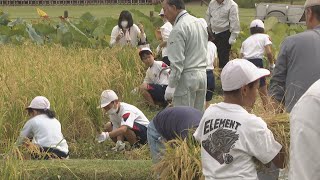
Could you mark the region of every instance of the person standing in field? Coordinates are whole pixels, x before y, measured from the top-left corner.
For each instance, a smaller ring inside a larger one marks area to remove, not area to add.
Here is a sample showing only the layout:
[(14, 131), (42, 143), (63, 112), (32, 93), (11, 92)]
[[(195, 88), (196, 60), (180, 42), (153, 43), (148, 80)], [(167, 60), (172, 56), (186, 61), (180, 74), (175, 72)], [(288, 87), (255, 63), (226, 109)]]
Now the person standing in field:
[(217, 47), (218, 56), (219, 60), (219, 68), (222, 69), (226, 65), (229, 60), (229, 56), (231, 48), (231, 45), (235, 43), (237, 37), (240, 32), (240, 26), (238, 10), (238, 5), (232, 0), (211, 0), (207, 9), (205, 18), (208, 24), (209, 32), (212, 32), (214, 36), (214, 42)]
[(32, 100), (30, 104), (26, 109), (30, 117), (31, 117), (25, 124), (16, 143), (18, 145), (24, 144), (28, 146), (31, 145), (28, 143), (29, 139), (39, 148), (39, 153), (32, 154), (32, 157), (36, 159), (52, 159), (57, 158), (64, 159), (69, 157), (69, 152), (67, 143), (61, 131), (61, 125), (59, 121), (55, 117), (55, 112), (50, 109), (50, 102), (46, 97), (42, 96), (37, 96)]
[(168, 57), (170, 61), (170, 67), (171, 71), (170, 73), (168, 87), (166, 88), (165, 97), (166, 100), (173, 100), (173, 106), (190, 106), (202, 111), (204, 109), (206, 89), (206, 59), (208, 38), (208, 34), (205, 26), (200, 19), (190, 15), (185, 9), (185, 5), (183, 0), (163, 0), (163, 7), (165, 16), (173, 26), (173, 28), (170, 34), (167, 47)]
[(207, 55), (207, 65), (206, 69), (207, 79), (207, 83), (206, 102), (206, 108), (210, 107), (209, 106), (209, 102), (212, 100), (214, 91), (215, 89), (215, 83), (214, 68), (214, 64), (217, 57), (217, 48), (213, 42), (212, 42), (214, 39), (211, 33), (209, 33), (208, 36)]
[(320, 157), (319, 150), (319, 146), (318, 142), (320, 138), (320, 128), (319, 124), (320, 114), (320, 80), (317, 80), (305, 93), (298, 101), (293, 108), (290, 114), (290, 157), (289, 176), (289, 180), (312, 180), (319, 179), (320, 175), (320, 166), (319, 161)]
[(278, 106), (284, 104), (286, 112), (290, 112), (299, 99), (314, 82), (320, 79), (320, 53), (319, 49), (320, 45), (320, 0), (307, 0), (304, 5), (305, 9), (305, 14), (307, 29), (306, 31), (286, 38), (283, 42), (278, 56), (270, 83), (269, 94), (272, 98), (276, 109), (280, 109)]
[(131, 13), (125, 10), (120, 13), (120, 15), (118, 21), (118, 25), (117, 25), (112, 29), (110, 42), (110, 46), (119, 45), (123, 46), (124, 45), (130, 45), (134, 47), (138, 46), (139, 45), (146, 44), (146, 35), (142, 24), (137, 25), (133, 23), (133, 19)]
[(185, 106), (180, 106), (176, 107), (170, 107), (165, 109), (157, 114), (150, 123), (147, 130), (148, 144), (150, 148), (151, 155), (153, 163), (156, 163), (160, 161), (165, 149), (164, 144), (166, 142), (175, 139), (180, 138), (184, 139), (188, 138), (189, 132), (195, 130), (198, 126), (203, 113), (200, 111), (191, 107)]
[(110, 122), (107, 123), (106, 128), (106, 132), (101, 132), (97, 139), (98, 143), (100, 143), (106, 140), (110, 139), (117, 143), (113, 150), (118, 151), (125, 149), (125, 143), (122, 141), (127, 140), (133, 148), (138, 147), (147, 143), (147, 127), (149, 122), (145, 115), (136, 107), (132, 105), (119, 101), (117, 94), (112, 90), (104, 90), (101, 95), (101, 104), (97, 107), (103, 109), (109, 116)]
[(259, 79), (271, 73), (266, 69), (259, 68), (250, 62), (244, 59), (237, 59), (229, 62), (222, 70), (221, 77), (222, 88), (224, 92), (224, 101), (217, 104), (212, 104), (206, 109), (194, 136), (201, 144), (201, 158), (204, 175), (206, 179), (215, 179), (234, 180), (238, 179), (253, 180), (257, 180), (257, 175), (256, 166), (254, 162), (253, 157), (265, 164), (272, 162), (279, 168), (283, 168), (284, 164), (284, 158), (281, 152), (282, 147), (274, 138), (273, 134), (268, 128), (264, 120), (251, 113), (256, 99), (257, 91), (259, 84)]
[(154, 58), (153, 54), (150, 48), (146, 47), (140, 50), (139, 54), (140, 58), (142, 61), (148, 68), (146, 72), (146, 75), (142, 84), (140, 85), (139, 90), (144, 98), (145, 98), (150, 106), (154, 106), (158, 105), (162, 107), (166, 107), (168, 104), (166, 100), (164, 98), (165, 90), (168, 84), (169, 70), (169, 68), (167, 64), (161, 61), (155, 61)]
[[(272, 71), (275, 65), (274, 64), (274, 60), (271, 47), (272, 45), (271, 39), (268, 35), (264, 33), (264, 24), (261, 20), (257, 19), (251, 22), (250, 26), (250, 30), (251, 36), (246, 39), (242, 44), (240, 52), (242, 52), (241, 53), (240, 57), (246, 59), (254, 64), (259, 68), (263, 68), (263, 60), (264, 54), (266, 54), (269, 61), (269, 67), (270, 71)], [(266, 79), (267, 78), (264, 77), (260, 78), (259, 90), (259, 94), (263, 104), (264, 108), (266, 108), (267, 102), (268, 104)]]
[(164, 23), (160, 28), (161, 40), (161, 42), (158, 47), (158, 51), (161, 51), (162, 55), (162, 61), (168, 65), (169, 66), (170, 66), (170, 62), (168, 58), (167, 47), (167, 42), (170, 34), (172, 30), (172, 25), (166, 18), (164, 14), (164, 10), (162, 8), (159, 14)]

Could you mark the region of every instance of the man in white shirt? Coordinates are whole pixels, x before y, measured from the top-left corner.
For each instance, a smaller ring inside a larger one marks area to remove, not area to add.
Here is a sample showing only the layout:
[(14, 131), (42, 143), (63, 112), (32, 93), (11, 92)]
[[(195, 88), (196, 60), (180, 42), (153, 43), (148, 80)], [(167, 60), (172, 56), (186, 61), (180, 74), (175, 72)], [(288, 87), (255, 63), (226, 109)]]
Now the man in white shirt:
[(208, 24), (209, 30), (213, 31), (214, 37), (214, 42), (217, 47), (219, 62), (219, 68), (222, 69), (229, 60), (229, 56), (231, 47), (231, 45), (235, 43), (237, 37), (240, 32), (240, 26), (238, 10), (238, 5), (232, 0), (211, 0), (208, 7), (205, 18)]
[(257, 175), (256, 166), (253, 160), (254, 157), (265, 164), (272, 162), (279, 167), (283, 167), (283, 163), (284, 159), (280, 152), (282, 146), (275, 140), (271, 131), (267, 128), (267, 124), (260, 118), (250, 113), (254, 105), (256, 99), (257, 91), (259, 84), (259, 78), (271, 74), (268, 70), (257, 67), (249, 61), (242, 59), (237, 59), (227, 63), (223, 69), (221, 75), (222, 88), (224, 92), (224, 101), (220, 103), (211, 105), (205, 112), (195, 133), (194, 136), (201, 144), (201, 157), (204, 177), (207, 179), (242, 180), (257, 180)]
[(170, 34), (172, 30), (172, 25), (166, 18), (164, 14), (164, 10), (162, 8), (158, 16), (160, 16), (164, 23), (160, 28), (161, 38), (161, 42), (158, 47), (161, 49), (162, 57), (162, 61), (168, 65), (169, 66), (170, 66), (170, 62), (168, 58), (167, 47), (167, 42)]
[(320, 146), (318, 143), (320, 136), (319, 122), (320, 116), (320, 80), (317, 80), (306, 92), (298, 101), (293, 108), (290, 114), (290, 161), (289, 180), (314, 180), (319, 179), (320, 175), (320, 162), (319, 164), (320, 156), (319, 152)]
[(139, 89), (141, 93), (150, 106), (161, 105), (159, 106), (165, 107), (169, 104), (167, 102), (164, 98), (165, 91), (168, 84), (169, 70), (169, 68), (167, 64), (161, 61), (155, 61), (154, 58), (153, 54), (150, 48), (146, 47), (140, 50), (139, 54), (140, 58), (142, 61), (148, 68), (146, 72), (146, 75), (142, 84), (141, 84)]
[(147, 143), (147, 127), (149, 122), (145, 115), (136, 107), (132, 105), (119, 101), (118, 97), (114, 91), (110, 90), (104, 90), (101, 95), (101, 105), (97, 108), (102, 108), (106, 111), (109, 116), (110, 122), (106, 126), (106, 132), (102, 132), (97, 139), (99, 143), (100, 143), (108, 139), (112, 139), (116, 143), (116, 147), (112, 149), (117, 151), (125, 149), (125, 143), (123, 143), (124, 139), (128, 141), (132, 147), (139, 147), (142, 143), (142, 145)]
[(165, 93), (165, 100), (173, 100), (173, 106), (190, 106), (202, 111), (204, 110), (206, 87), (207, 84), (206, 79), (206, 61), (208, 33), (205, 26), (201, 20), (191, 15), (185, 10), (185, 6), (183, 0), (164, 0), (163, 5), (164, 12), (166, 17), (171, 24), (173, 24), (173, 28), (170, 34), (168, 42), (168, 56), (171, 64), (170, 65), (171, 72), (169, 78), (169, 83)]

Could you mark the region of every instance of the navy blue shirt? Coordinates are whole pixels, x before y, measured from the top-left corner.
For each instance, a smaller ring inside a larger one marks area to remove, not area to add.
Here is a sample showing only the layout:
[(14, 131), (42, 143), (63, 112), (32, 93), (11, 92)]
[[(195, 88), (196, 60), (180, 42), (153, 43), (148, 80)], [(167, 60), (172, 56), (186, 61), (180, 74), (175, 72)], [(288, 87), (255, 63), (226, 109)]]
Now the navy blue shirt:
[(194, 129), (198, 127), (203, 114), (202, 112), (194, 108), (186, 106), (179, 106), (177, 107), (173, 107), (167, 108), (157, 114), (153, 119), (153, 120), (155, 127), (159, 134), (167, 140), (171, 140), (177, 138), (177, 135), (183, 138), (183, 139), (187, 137), (188, 135), (188, 129)]

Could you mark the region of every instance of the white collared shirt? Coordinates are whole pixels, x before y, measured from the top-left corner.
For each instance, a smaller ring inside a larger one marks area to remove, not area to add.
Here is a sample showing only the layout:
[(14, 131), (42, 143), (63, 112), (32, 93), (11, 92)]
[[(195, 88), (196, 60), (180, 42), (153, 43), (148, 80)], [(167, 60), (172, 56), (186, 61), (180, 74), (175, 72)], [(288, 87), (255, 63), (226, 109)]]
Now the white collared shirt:
[(240, 32), (240, 24), (238, 10), (238, 5), (232, 0), (225, 0), (220, 4), (215, 0), (211, 0), (208, 7), (205, 18), (209, 27), (211, 27), (212, 31), (217, 34), (225, 31), (230, 30), (231, 33), (235, 34), (239, 34)]
[(170, 70), (168, 66), (168, 65), (161, 61), (154, 61), (153, 65), (147, 69), (145, 78), (143, 82), (149, 84), (155, 84), (164, 85), (168, 85), (169, 72)]
[(217, 57), (217, 48), (215, 44), (213, 42), (209, 41), (208, 40), (207, 53), (207, 68), (205, 69), (209, 70), (213, 70), (214, 68), (214, 62)]
[(219, 179), (228, 180), (257, 180), (257, 176), (256, 167), (252, 157), (256, 158), (265, 164), (270, 162), (278, 154), (282, 147), (274, 138), (273, 134), (267, 127), (267, 125), (261, 118), (249, 113), (242, 107), (236, 104), (231, 104), (222, 102), (220, 103), (211, 105), (206, 110), (194, 135), (194, 136), (201, 144), (201, 158), (203, 170), (203, 173), (206, 179), (211, 179), (215, 180)]
[(134, 106), (123, 102), (120, 102), (120, 109), (118, 113), (109, 115), (110, 121), (112, 122), (113, 128), (114, 129), (116, 129), (124, 125), (130, 127), (128, 128), (133, 128), (134, 122), (135, 122), (144, 126), (147, 127), (149, 123), (149, 121), (146, 117), (142, 112), (141, 110)]

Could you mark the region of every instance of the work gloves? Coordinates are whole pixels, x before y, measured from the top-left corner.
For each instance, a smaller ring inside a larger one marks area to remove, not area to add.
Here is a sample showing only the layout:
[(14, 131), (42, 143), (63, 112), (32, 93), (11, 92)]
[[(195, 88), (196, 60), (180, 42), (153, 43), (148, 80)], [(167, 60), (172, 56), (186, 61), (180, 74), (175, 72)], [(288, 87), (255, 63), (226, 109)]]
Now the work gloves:
[(175, 91), (175, 88), (170, 88), (172, 87), (167, 86), (167, 88), (166, 88), (164, 97), (166, 101), (170, 101), (174, 98), (173, 97)]
[(97, 138), (98, 143), (101, 143), (108, 139), (109, 139), (109, 133), (107, 132), (102, 132)]

